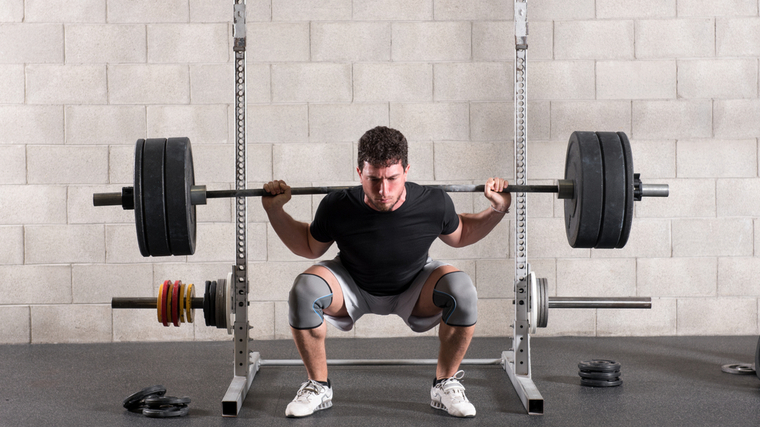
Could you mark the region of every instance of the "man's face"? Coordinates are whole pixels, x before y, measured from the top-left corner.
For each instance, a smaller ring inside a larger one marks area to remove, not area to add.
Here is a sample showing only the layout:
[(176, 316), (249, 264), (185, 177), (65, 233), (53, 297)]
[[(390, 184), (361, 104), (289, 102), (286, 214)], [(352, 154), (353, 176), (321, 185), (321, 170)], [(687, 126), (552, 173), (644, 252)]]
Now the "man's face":
[(365, 195), (365, 203), (377, 211), (386, 212), (395, 210), (405, 201), (405, 184), (407, 175), (409, 168), (408, 164), (405, 170), (400, 161), (388, 167), (379, 167), (372, 165), (365, 161), (362, 170), (357, 169)]

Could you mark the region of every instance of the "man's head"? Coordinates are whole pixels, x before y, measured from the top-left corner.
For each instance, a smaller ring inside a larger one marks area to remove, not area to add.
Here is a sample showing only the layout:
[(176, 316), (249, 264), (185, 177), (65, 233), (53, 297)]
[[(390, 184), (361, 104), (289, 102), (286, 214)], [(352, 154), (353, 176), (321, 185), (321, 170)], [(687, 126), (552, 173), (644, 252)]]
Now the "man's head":
[(407, 173), (409, 168), (407, 157), (407, 142), (404, 136), (398, 130), (380, 126), (368, 131), (360, 138), (359, 142), (357, 171), (360, 177), (365, 196), (365, 203), (372, 208), (379, 211), (392, 211), (398, 208), (405, 200), (405, 186)]

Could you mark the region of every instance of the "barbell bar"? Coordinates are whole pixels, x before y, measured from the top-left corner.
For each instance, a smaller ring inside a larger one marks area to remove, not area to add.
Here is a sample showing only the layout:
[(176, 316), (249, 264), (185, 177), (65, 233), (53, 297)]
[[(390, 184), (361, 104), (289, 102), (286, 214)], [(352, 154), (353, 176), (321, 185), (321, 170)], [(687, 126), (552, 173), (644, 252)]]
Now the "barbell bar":
[[(633, 218), (633, 203), (645, 197), (667, 197), (670, 189), (664, 184), (643, 184), (638, 174), (633, 173), (633, 162), (629, 140), (623, 132), (573, 132), (568, 143), (565, 166), (565, 177), (552, 185), (509, 185), (504, 191), (516, 193), (556, 193), (558, 198), (564, 200), (565, 226), (568, 243), (575, 248), (622, 248), (627, 242)], [(207, 191), (205, 185), (195, 185), (191, 145), (188, 138), (138, 139), (135, 150), (134, 186), (123, 187), (121, 193), (97, 193), (93, 195), (93, 205), (98, 206), (122, 206), (124, 210), (134, 209), (138, 246), (143, 256), (191, 255), (195, 252), (196, 230), (195, 206), (205, 204), (209, 198), (262, 197), (269, 195), (261, 189), (227, 190)], [(352, 187), (302, 187), (290, 189), (293, 195), (315, 195), (344, 190)], [(430, 185), (448, 192), (484, 192), (484, 185)]]

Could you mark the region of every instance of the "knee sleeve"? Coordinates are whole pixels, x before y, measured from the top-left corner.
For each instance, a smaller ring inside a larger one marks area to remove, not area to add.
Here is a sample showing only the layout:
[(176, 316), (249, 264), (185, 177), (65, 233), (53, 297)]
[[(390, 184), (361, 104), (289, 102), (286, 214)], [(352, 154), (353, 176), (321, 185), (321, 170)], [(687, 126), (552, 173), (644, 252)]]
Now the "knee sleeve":
[(443, 275), (438, 281), (434, 289), (433, 296), (433, 301), (436, 306), (443, 309), (442, 318), (443, 322), (452, 326), (471, 326), (475, 324), (477, 320), (477, 292), (469, 276), (460, 270)]
[(332, 291), (326, 281), (317, 275), (309, 274), (300, 274), (295, 280), (292, 288), (289, 294), (289, 322), (292, 327), (296, 329), (312, 329), (320, 326), (323, 322), (323, 309), (329, 307), (332, 302)]

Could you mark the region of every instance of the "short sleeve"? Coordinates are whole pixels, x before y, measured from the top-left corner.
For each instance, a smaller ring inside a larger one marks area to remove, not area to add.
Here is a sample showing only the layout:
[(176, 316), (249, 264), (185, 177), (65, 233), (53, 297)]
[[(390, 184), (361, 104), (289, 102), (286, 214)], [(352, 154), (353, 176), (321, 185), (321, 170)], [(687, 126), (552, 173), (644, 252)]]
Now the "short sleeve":
[(326, 195), (321, 201), (316, 211), (314, 220), (310, 225), (309, 229), (312, 236), (318, 241), (326, 243), (330, 242), (334, 240), (331, 236), (329, 229), (328, 219), (330, 216), (329, 211), (330, 202), (329, 204), (330, 195)]
[(444, 213), (442, 225), (442, 230), (441, 234), (447, 235), (453, 233), (458, 228), (459, 224), (459, 217), (456, 211), (452, 200), (446, 192), (442, 192), (444, 200)]

